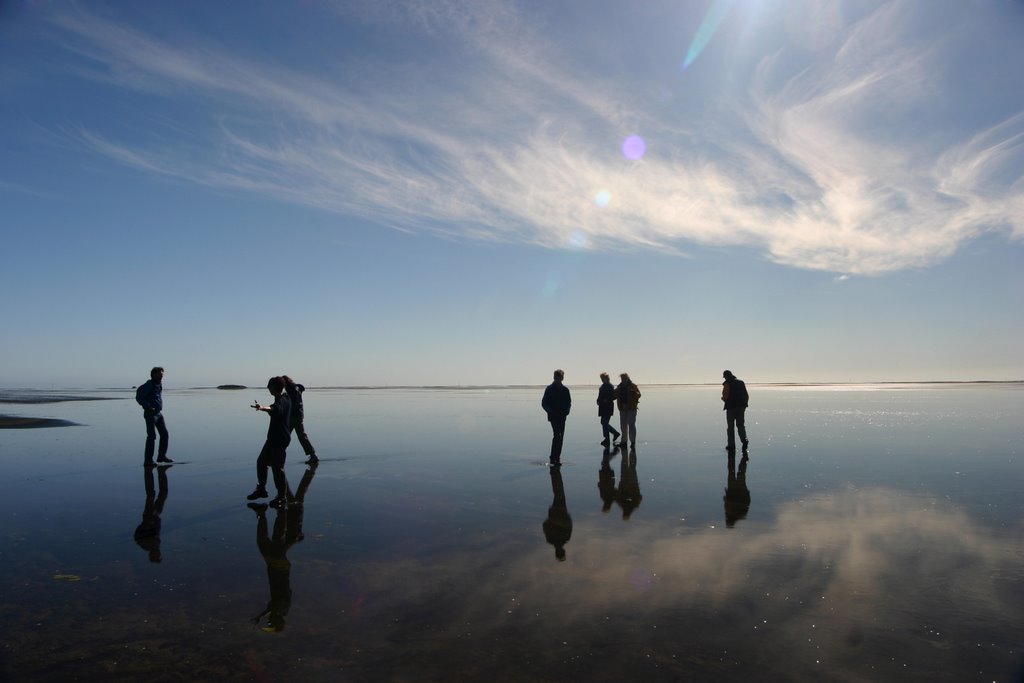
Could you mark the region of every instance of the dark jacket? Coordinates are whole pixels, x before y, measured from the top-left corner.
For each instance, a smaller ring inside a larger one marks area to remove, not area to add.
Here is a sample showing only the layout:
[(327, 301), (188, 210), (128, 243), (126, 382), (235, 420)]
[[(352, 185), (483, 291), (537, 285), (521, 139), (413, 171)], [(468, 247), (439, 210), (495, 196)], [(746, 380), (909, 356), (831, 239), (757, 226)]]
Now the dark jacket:
[(623, 380), (615, 389), (615, 397), (617, 401), (619, 410), (637, 410), (641, 393), (638, 386), (631, 381), (627, 382)]
[(545, 390), (542, 400), (542, 408), (547, 412), (549, 422), (554, 417), (564, 418), (570, 413), (571, 405), (571, 397), (569, 389), (560, 382), (552, 382)]
[(737, 378), (733, 377), (723, 382), (723, 409), (747, 408), (748, 404), (749, 398), (744, 382)]
[(291, 403), (291, 422), (301, 422), (304, 418), (304, 414), (302, 394), (306, 388), (302, 384), (296, 383), (286, 384), (286, 391)]
[(276, 446), (287, 446), (290, 442), (290, 416), (291, 404), (287, 393), (283, 392), (274, 398), (275, 400), (268, 414), (270, 419), (267, 436), (267, 442)]
[(597, 400), (598, 414), (601, 417), (614, 415), (615, 403), (615, 387), (606, 381), (600, 386)]
[(162, 383), (151, 379), (138, 387), (136, 394), (136, 401), (147, 411), (157, 413), (162, 412)]

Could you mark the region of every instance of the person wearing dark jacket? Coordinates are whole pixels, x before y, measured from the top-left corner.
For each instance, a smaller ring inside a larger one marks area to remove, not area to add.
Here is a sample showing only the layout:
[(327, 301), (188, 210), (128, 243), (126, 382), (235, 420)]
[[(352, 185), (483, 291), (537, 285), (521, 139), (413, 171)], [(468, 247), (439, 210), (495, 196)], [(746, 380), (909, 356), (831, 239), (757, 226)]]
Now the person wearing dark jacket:
[(303, 394), (305, 387), (301, 384), (297, 383), (285, 374), (282, 378), (285, 382), (285, 389), (289, 397), (291, 404), (290, 429), (294, 431), (307, 458), (306, 465), (318, 463), (318, 458), (304, 428), (304, 421)]
[(143, 408), (147, 434), (144, 455), (144, 466), (154, 466), (153, 457), (157, 432), (160, 436), (157, 462), (164, 463), (170, 463), (174, 462), (166, 455), (168, 448), (168, 433), (162, 411), (162, 380), (165, 370), (161, 367), (153, 367), (151, 371), (151, 379), (139, 386), (136, 392), (136, 401)]
[(550, 459), (551, 465), (559, 465), (567, 416), (571, 409), (571, 395), (569, 389), (563, 385), (564, 373), (561, 369), (556, 369), (553, 374), (554, 381), (546, 388), (542, 400), (542, 407), (545, 411), (553, 433)]
[[(610, 418), (614, 415), (615, 403), (615, 397), (614, 386), (610, 383), (609, 374), (604, 372), (599, 375), (602, 382), (597, 399), (598, 413), (603, 433), (603, 440), (600, 444), (604, 446), (615, 445), (614, 442), (620, 437), (620, 433), (610, 426)], [(611, 441), (609, 441), (609, 435), (613, 435)]]
[(277, 494), (268, 504), (273, 507), (286, 507), (288, 486), (284, 471), (287, 447), (290, 443), (290, 415), (291, 409), (290, 400), (285, 390), (285, 382), (282, 377), (277, 376), (269, 379), (267, 389), (275, 397), (274, 404), (267, 406), (254, 402), (252, 407), (259, 411), (268, 412), (270, 419), (266, 441), (257, 460), (257, 487), (247, 498), (251, 500), (268, 497), (266, 486), (268, 467), (272, 472)]
[(620, 373), (620, 384), (615, 388), (614, 393), (618, 406), (620, 417), (620, 428), (622, 432), (622, 439), (620, 446), (624, 451), (628, 440), (630, 448), (636, 448), (636, 421), (639, 401), (641, 394), (638, 386), (634, 384), (627, 373)]
[(743, 452), (747, 452), (749, 443), (745, 428), (745, 411), (748, 405), (749, 398), (744, 382), (733, 375), (728, 369), (723, 372), (724, 379), (722, 396), (723, 408), (726, 412), (727, 424), (727, 450), (735, 453), (735, 431), (738, 430)]

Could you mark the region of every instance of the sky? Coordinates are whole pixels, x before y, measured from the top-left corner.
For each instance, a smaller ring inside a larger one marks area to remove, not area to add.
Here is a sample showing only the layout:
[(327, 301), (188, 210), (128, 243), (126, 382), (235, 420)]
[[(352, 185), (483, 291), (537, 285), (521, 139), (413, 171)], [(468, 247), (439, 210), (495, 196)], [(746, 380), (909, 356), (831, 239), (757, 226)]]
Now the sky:
[(1024, 380), (1024, 87), (1024, 2), (1012, 1), (829, 2), (784, 0), (514, 2), (510, 0), (305, 0), (148, 3), (0, 1), (0, 302), (0, 387), (131, 387), (163, 365), (166, 387), (256, 384), (284, 372), (311, 386), (543, 384), (561, 366), (568, 384), (595, 384), (600, 372), (626, 372), (642, 384), (718, 382), (726, 367), (748, 382)]

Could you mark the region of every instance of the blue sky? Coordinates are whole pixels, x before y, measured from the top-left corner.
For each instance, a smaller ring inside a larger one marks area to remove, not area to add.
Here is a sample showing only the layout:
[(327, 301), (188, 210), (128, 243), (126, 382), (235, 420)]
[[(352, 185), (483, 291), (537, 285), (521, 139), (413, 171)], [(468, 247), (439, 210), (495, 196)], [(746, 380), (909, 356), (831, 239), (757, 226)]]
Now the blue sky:
[(167, 386), (257, 383), (284, 371), (309, 384), (544, 384), (554, 367), (565, 367), (568, 383), (594, 383), (599, 371), (629, 371), (637, 382), (715, 382), (725, 367), (751, 382), (1023, 379), (1024, 243), (1024, 4), (1017, 2), (808, 2), (785, 0), (690, 2), (303, 2), (0, 2), (0, 227), (4, 254), (0, 386), (127, 386), (143, 380), (154, 363), (167, 367)]

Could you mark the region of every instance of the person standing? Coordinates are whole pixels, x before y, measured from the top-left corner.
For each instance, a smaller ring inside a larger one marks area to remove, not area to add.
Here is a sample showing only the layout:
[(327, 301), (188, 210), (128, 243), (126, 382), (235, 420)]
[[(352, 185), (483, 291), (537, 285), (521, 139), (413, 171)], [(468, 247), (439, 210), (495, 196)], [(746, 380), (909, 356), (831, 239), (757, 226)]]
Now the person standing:
[(569, 389), (563, 385), (564, 371), (560, 369), (556, 369), (553, 374), (553, 381), (545, 390), (542, 400), (542, 407), (547, 414), (547, 418), (550, 423), (553, 434), (550, 457), (551, 465), (560, 465), (560, 459), (567, 416), (571, 409), (571, 395)]
[(266, 486), (268, 467), (272, 472), (277, 494), (268, 504), (273, 507), (287, 507), (287, 498), (288, 486), (284, 471), (287, 447), (290, 443), (290, 400), (285, 390), (285, 382), (282, 377), (274, 376), (268, 382), (267, 389), (275, 398), (274, 403), (268, 407), (255, 401), (252, 407), (259, 411), (268, 412), (270, 419), (266, 441), (257, 459), (257, 487), (246, 499), (251, 500), (268, 497)]
[(730, 370), (724, 370), (723, 375), (724, 380), (722, 393), (723, 409), (726, 413), (727, 425), (727, 450), (735, 453), (735, 432), (738, 431), (743, 453), (747, 452), (749, 443), (745, 428), (745, 411), (748, 405), (749, 397), (744, 382), (733, 375)]
[(285, 388), (291, 403), (290, 429), (294, 431), (303, 450), (308, 459), (305, 464), (310, 465), (318, 463), (318, 458), (304, 428), (304, 413), (302, 393), (306, 390), (303, 385), (296, 382), (286, 375), (281, 376), (285, 383)]
[(617, 402), (620, 415), (621, 442), (620, 447), (625, 448), (627, 441), (632, 449), (636, 446), (636, 419), (639, 401), (641, 393), (637, 385), (633, 383), (628, 374), (624, 372), (620, 374), (620, 384), (615, 388), (614, 393)]
[(165, 370), (161, 367), (152, 367), (151, 372), (151, 378), (136, 389), (136, 401), (143, 408), (147, 434), (144, 455), (144, 466), (154, 466), (153, 457), (156, 440), (156, 433), (160, 435), (157, 462), (164, 463), (174, 462), (166, 455), (168, 447), (168, 433), (162, 411), (162, 381)]
[[(615, 445), (614, 442), (620, 437), (620, 433), (610, 426), (610, 418), (614, 415), (615, 403), (615, 392), (614, 387), (610, 382), (608, 373), (602, 371), (600, 378), (602, 382), (597, 399), (598, 412), (603, 434), (603, 440), (600, 444), (606, 447), (610, 445)], [(613, 435), (610, 442), (609, 435)]]

